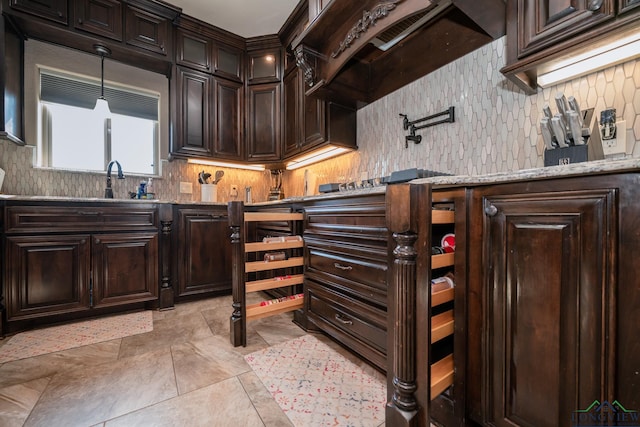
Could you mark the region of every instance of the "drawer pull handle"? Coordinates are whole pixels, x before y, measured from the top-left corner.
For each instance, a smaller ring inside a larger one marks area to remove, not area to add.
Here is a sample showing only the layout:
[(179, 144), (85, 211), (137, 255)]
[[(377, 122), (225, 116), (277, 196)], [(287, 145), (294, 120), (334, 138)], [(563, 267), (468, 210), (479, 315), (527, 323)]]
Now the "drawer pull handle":
[(335, 314), (335, 319), (341, 323), (347, 325), (352, 325), (353, 323), (353, 321), (348, 319), (343, 318), (340, 314)]
[(79, 211), (77, 212), (79, 215), (88, 216), (95, 216), (100, 215), (100, 212), (96, 211)]
[(348, 271), (353, 269), (353, 267), (351, 266), (345, 266), (340, 264), (336, 262), (335, 264), (334, 262), (334, 267), (339, 269), (341, 270)]

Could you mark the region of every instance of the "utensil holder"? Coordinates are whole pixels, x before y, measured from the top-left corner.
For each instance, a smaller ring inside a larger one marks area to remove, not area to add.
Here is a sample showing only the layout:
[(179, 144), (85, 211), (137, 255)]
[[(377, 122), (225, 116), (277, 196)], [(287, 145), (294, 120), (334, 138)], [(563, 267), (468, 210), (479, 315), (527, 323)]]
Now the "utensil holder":
[(217, 200), (217, 185), (215, 184), (201, 184), (201, 201), (204, 202), (216, 202)]

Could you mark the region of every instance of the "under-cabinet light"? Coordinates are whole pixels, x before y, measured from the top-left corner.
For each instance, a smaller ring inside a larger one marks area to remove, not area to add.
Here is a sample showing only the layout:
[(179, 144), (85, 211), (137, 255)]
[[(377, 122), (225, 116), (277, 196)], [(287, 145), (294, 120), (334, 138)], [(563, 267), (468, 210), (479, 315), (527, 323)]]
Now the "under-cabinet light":
[(330, 145), (289, 161), (286, 166), (286, 170), (292, 170), (312, 164), (352, 151), (347, 148)]
[(259, 171), (265, 171), (265, 165), (259, 164), (240, 164), (224, 162), (208, 160), (200, 159), (188, 159), (187, 162), (191, 164), (205, 165), (222, 167), (240, 169)]
[(556, 64), (553, 70), (546, 73), (539, 74), (537, 80), (538, 85), (543, 88), (547, 87), (616, 65), (640, 57), (640, 32), (636, 32), (632, 34), (575, 56)]

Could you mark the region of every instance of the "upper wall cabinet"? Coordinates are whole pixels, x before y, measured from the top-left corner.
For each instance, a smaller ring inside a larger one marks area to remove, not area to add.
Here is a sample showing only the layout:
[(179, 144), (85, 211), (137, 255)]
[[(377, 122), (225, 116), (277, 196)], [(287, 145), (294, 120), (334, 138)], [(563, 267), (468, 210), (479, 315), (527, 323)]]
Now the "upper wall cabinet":
[(10, 0), (10, 4), (11, 8), (21, 11), (46, 19), (64, 24), (68, 24), (68, 9), (67, 0)]
[(74, 24), (75, 28), (81, 30), (113, 39), (118, 41), (122, 41), (122, 6), (120, 1), (116, 0), (77, 0), (75, 4), (75, 17)]
[[(0, 61), (1, 65), (0, 70), (0, 140), (5, 139), (10, 140), (19, 145), (24, 145), (24, 118), (23, 114), (24, 98), (24, 85), (23, 58), (24, 46), (23, 39), (15, 33), (10, 25), (5, 25), (5, 18), (0, 16)], [(2, 5), (0, 3), (0, 12)]]
[(248, 61), (247, 80), (249, 84), (256, 84), (274, 82), (280, 81), (281, 77), (281, 61), (280, 49), (267, 49), (256, 51), (248, 52)]
[[(640, 0), (590, 0), (586, 1), (514, 0), (507, 0), (507, 37), (506, 66), (500, 71), (528, 94), (536, 93), (537, 87), (558, 83), (560, 79), (548, 80), (541, 76), (565, 66), (571, 57), (589, 53), (613, 41), (621, 38), (636, 31), (640, 17)], [(568, 74), (565, 79), (575, 77)], [(583, 66), (580, 71), (585, 71)]]
[(359, 107), (378, 99), (505, 34), (505, 5), (503, 0), (458, 0), (438, 1), (410, 0), (381, 2), (377, 0), (349, 1), (328, 1), (309, 0), (309, 25), (290, 43), (290, 50), (295, 53), (297, 62), (303, 74), (307, 94)]
[(173, 41), (172, 24), (182, 10), (160, 0), (8, 0), (9, 8), (4, 8), (3, 13), (8, 16), (13, 25), (24, 37), (38, 39), (96, 55), (94, 45), (100, 43), (111, 50), (110, 59), (136, 67), (170, 76), (173, 59)]

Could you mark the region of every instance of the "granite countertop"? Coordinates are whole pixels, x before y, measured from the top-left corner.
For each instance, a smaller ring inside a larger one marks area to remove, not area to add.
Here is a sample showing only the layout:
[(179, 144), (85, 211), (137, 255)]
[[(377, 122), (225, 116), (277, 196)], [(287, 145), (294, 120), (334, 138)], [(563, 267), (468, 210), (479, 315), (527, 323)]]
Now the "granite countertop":
[[(463, 175), (441, 176), (417, 179), (409, 182), (414, 183), (428, 183), (441, 188), (463, 186), (478, 186), (498, 183), (539, 180), (564, 177), (613, 173), (628, 171), (640, 171), (640, 158), (626, 158), (618, 160), (600, 160), (567, 165), (528, 169), (511, 172), (504, 172), (481, 175)], [(182, 202), (170, 200), (120, 199), (88, 198), (79, 197), (47, 196), (0, 195), (0, 200), (36, 201), (85, 202), (118, 203), (155, 203), (170, 204), (226, 206), (227, 202), (206, 202), (194, 201)], [(376, 187), (357, 189), (340, 192), (325, 193), (309, 196), (294, 196), (275, 201), (255, 202), (250, 205), (257, 206), (265, 206), (306, 201), (385, 193), (386, 185)]]

